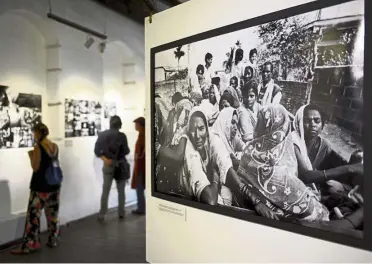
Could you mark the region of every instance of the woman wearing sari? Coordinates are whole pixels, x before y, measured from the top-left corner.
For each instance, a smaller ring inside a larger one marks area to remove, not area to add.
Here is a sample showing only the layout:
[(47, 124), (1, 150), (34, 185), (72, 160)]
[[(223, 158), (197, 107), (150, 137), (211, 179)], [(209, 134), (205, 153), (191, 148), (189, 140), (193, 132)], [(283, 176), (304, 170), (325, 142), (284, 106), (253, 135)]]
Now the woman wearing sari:
[(254, 134), (254, 139), (248, 143), (244, 150), (238, 172), (243, 182), (262, 195), (260, 199), (281, 219), (299, 219), (310, 222), (329, 221), (329, 212), (317, 199), (313, 193), (297, 176), (297, 163), (290, 131), (291, 129), (290, 119), (285, 108), (281, 105), (269, 105), (260, 110)]
[(177, 167), (175, 163), (169, 162), (168, 157), (173, 155), (175, 152), (180, 157), (178, 148), (181, 138), (185, 131), (188, 121), (189, 114), (193, 106), (192, 102), (187, 98), (184, 97), (178, 92), (173, 95), (172, 100), (174, 107), (168, 117), (167, 124), (163, 129), (158, 136), (162, 140), (156, 143), (156, 154), (157, 158), (156, 171), (157, 187), (159, 192), (177, 192)]
[(232, 107), (234, 103), (234, 99), (232, 95), (230, 94), (231, 93), (225, 92), (221, 97), (219, 105), (219, 111), (221, 111), (223, 109), (228, 107)]
[(241, 103), (240, 104), (241, 93), (240, 89), (235, 84), (237, 83), (237, 79), (236, 77), (232, 77), (230, 81), (230, 86), (223, 90), (221, 90), (221, 96), (223, 96), (223, 94), (228, 93), (233, 97), (233, 104), (230, 105), (235, 108), (236, 108), (240, 107)]
[(217, 86), (212, 84), (209, 88), (204, 90), (203, 95), (204, 100), (201, 102), (200, 106), (203, 110), (203, 111), (206, 115), (209, 127), (210, 125), (211, 127), (218, 116), (219, 112), (220, 93), (217, 87)]
[[(158, 95), (155, 95), (155, 124), (156, 134), (160, 135), (163, 129), (167, 122), (169, 110), (162, 98)], [(159, 144), (161, 140), (158, 138), (157, 139)]]
[(228, 205), (232, 205), (232, 194), (235, 193), (246, 199), (251, 201), (255, 206), (255, 210), (261, 215), (274, 219), (276, 217), (269, 208), (262, 203), (255, 202), (258, 200), (257, 195), (249, 191), (239, 178), (233, 167), (229, 154), (219, 136), (214, 133), (209, 133), (206, 117), (201, 108), (195, 107), (190, 115), (188, 129), (186, 137), (187, 141), (185, 150), (183, 167), (180, 172), (180, 186), (184, 194), (201, 202), (213, 205), (219, 204)]
[(212, 128), (212, 133), (217, 134), (223, 143), (233, 163), (234, 169), (238, 169), (241, 156), (243, 149), (245, 145), (238, 130), (238, 119), (239, 121), (237, 110), (231, 107), (226, 108), (222, 109), (217, 119)]
[(253, 133), (256, 126), (258, 113), (261, 107), (257, 102), (258, 91), (257, 89), (258, 85), (256, 81), (253, 80), (243, 85), (242, 92), (243, 102), (242, 106), (238, 108), (239, 123), (241, 135), (244, 142), (247, 142), (253, 138)]
[[(324, 126), (325, 120), (321, 110), (316, 105), (305, 105), (298, 110), (295, 117), (294, 124), (295, 129), (292, 133), (293, 142), (295, 147), (295, 151), (298, 162), (299, 178), (306, 184), (312, 183), (315, 189), (319, 189), (321, 193), (323, 203), (335, 214), (331, 215), (340, 218), (356, 210), (360, 207), (359, 202), (355, 202), (349, 198), (349, 194), (352, 190), (354, 185), (353, 178), (362, 178), (363, 174), (362, 164), (363, 158), (358, 158), (359, 151), (352, 154), (350, 159), (349, 164), (333, 150), (328, 140), (320, 136)], [(362, 195), (355, 193), (359, 200)]]

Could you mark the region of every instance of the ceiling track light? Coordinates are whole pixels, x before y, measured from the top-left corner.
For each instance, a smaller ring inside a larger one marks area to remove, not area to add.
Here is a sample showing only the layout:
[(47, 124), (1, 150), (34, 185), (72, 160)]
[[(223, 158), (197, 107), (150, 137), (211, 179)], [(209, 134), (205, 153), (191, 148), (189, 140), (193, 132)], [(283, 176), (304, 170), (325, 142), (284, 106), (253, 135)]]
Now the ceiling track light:
[(100, 53), (103, 54), (106, 48), (106, 42), (102, 41), (104, 42), (99, 43), (98, 48)]
[(85, 40), (84, 47), (87, 49), (89, 49), (95, 41), (93, 37), (89, 36), (88, 35), (86, 42)]

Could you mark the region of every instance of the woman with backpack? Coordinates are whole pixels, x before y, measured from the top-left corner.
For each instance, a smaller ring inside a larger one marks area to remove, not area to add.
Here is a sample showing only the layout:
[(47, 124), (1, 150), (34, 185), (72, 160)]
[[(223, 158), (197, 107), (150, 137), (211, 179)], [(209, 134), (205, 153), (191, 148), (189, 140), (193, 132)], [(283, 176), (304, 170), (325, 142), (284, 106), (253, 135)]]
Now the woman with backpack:
[(48, 229), (50, 233), (47, 246), (54, 247), (58, 246), (59, 234), (59, 217), (58, 217), (60, 201), (60, 190), (62, 178), (62, 172), (59, 167), (58, 162), (58, 146), (47, 138), (49, 134), (49, 129), (45, 124), (39, 123), (33, 127), (34, 138), (35, 144), (33, 149), (28, 152), (33, 172), (30, 185), (30, 193), (23, 240), (22, 244), (10, 253), (15, 254), (27, 254), (35, 252), (41, 248), (40, 239), (40, 218), (42, 210), (44, 209), (48, 225)]

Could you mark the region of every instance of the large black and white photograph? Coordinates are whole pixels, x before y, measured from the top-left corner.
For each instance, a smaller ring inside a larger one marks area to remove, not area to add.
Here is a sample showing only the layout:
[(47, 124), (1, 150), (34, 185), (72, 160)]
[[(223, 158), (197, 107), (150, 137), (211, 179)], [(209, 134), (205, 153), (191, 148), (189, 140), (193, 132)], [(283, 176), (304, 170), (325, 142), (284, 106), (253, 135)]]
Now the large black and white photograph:
[(160, 193), (186, 200), (221, 208), (221, 213), (233, 210), (245, 215), (254, 215), (278, 221), (329, 231), (359, 239), (363, 239), (363, 184), (364, 180), (362, 129), (364, 50), (364, 1), (360, 0), (339, 4), (254, 26), (191, 43), (174, 44), (174, 48), (158, 51), (154, 55), (152, 82), (154, 165), (153, 193)]
[(101, 130), (102, 110), (102, 106), (98, 101), (81, 100), (65, 99), (65, 138), (78, 137), (97, 136)]
[(105, 102), (104, 105), (104, 113), (103, 126), (103, 130), (109, 129), (110, 127), (110, 120), (113, 116), (117, 115), (117, 110), (116, 103), (114, 102)]
[(0, 149), (23, 148), (33, 147), (34, 143), (32, 128), (34, 125), (41, 122), (42, 110), (42, 99), (41, 95), (29, 94), (25, 93), (11, 92), (11, 87), (0, 85)]

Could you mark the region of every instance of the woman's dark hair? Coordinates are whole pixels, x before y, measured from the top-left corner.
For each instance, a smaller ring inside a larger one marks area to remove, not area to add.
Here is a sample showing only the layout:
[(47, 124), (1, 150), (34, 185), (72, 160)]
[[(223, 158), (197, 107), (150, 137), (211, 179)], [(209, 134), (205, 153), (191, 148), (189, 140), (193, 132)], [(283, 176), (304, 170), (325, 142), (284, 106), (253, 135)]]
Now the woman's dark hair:
[(200, 70), (202, 73), (201, 74), (203, 75), (205, 71), (204, 66), (200, 64), (199, 64), (196, 69), (196, 74), (199, 74)]
[(227, 91), (225, 91), (222, 95), (219, 102), (219, 107), (221, 110), (222, 106), (221, 108), (223, 100), (226, 100), (230, 105), (232, 107), (234, 103), (234, 99), (232, 95)]
[(176, 92), (172, 97), (172, 104), (175, 105), (180, 101), (184, 98), (183, 97), (181, 93), (180, 92)]
[(245, 94), (246, 97), (250, 91), (254, 91), (253, 92), (258, 98), (258, 82), (255, 80), (253, 79), (243, 85), (241, 90), (242, 92), (243, 98)]
[(248, 70), (251, 71), (251, 72), (253, 76), (254, 70), (251, 66), (246, 66), (244, 70), (244, 78), (245, 76), (245, 75)]
[(4, 96), (0, 105), (3, 106), (9, 106), (10, 102), (7, 94), (6, 91), (8, 87), (9, 86), (6, 86), (0, 85), (0, 98), (2, 97), (1, 95), (3, 95)]
[(41, 140), (45, 138), (49, 135), (49, 130), (47, 126), (45, 124), (41, 123), (38, 123), (34, 125), (32, 129), (33, 132), (37, 133), (41, 136)]
[(238, 85), (239, 84), (238, 79), (236, 76), (234, 76), (230, 78), (230, 84), (232, 80), (235, 80), (235, 83)]
[(255, 53), (257, 56), (258, 53), (256, 48), (252, 49), (251, 49), (249, 53), (249, 58), (251, 58)]
[(136, 123), (142, 126), (143, 127), (145, 127), (145, 118), (143, 117), (139, 117), (133, 121), (135, 122), (133, 123)]
[(110, 129), (119, 129), (117, 130), (121, 129), (122, 125), (122, 122), (120, 117), (116, 115), (115, 115), (111, 117), (110, 120)]
[[(235, 53), (235, 61), (236, 63), (241, 61), (243, 59), (244, 55), (244, 51), (240, 48), (238, 48)], [(239, 60), (236, 59), (239, 58)]]
[(313, 110), (314, 111), (318, 111), (321, 117), (322, 124), (322, 128), (324, 128), (325, 122), (326, 124), (327, 118), (325, 112), (323, 111), (321, 107), (315, 104), (311, 104), (307, 105), (304, 109), (304, 115), (309, 111)]

